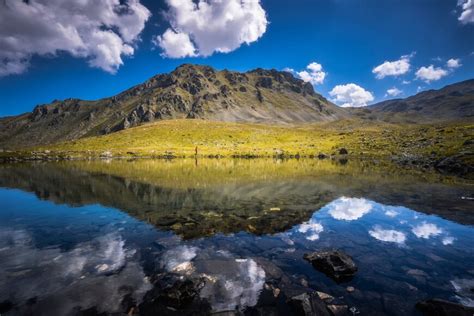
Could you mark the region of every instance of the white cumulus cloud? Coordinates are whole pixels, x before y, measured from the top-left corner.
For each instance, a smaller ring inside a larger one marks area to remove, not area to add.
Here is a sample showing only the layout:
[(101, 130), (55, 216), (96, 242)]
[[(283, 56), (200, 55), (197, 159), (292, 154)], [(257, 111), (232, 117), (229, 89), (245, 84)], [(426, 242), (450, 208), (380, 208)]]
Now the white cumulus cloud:
[(154, 44), (160, 46), (164, 51), (165, 56), (168, 57), (173, 58), (192, 57), (196, 55), (196, 50), (193, 43), (191, 41), (188, 34), (184, 33), (177, 33), (173, 30), (169, 29), (168, 28), (162, 36), (158, 36), (153, 40)]
[(424, 81), (428, 83), (432, 81), (436, 81), (442, 78), (448, 74), (448, 71), (439, 67), (435, 67), (431, 65), (427, 67), (424, 66), (419, 68), (416, 73), (416, 78)]
[(399, 95), (403, 93), (403, 91), (395, 87), (391, 88), (387, 90), (387, 95), (390, 96), (394, 97)]
[(5, 0), (0, 2), (0, 75), (20, 74), (28, 69), (30, 60), (34, 55), (45, 56), (54, 56), (61, 52), (66, 52), (75, 57), (85, 58), (91, 66), (113, 73), (123, 64), (123, 56), (129, 56), (134, 54), (134, 45), (139, 40), (139, 36), (151, 14), (138, 0), (105, 0), (101, 1), (85, 0), (33, 0), (27, 1)]
[(307, 66), (306, 70), (301, 71), (296, 73), (299, 78), (306, 82), (309, 82), (314, 85), (322, 84), (324, 81), (326, 76), (326, 72), (323, 71), (323, 69), (322, 65), (316, 62), (312, 62)]
[(458, 19), (461, 23), (465, 24), (470, 23), (474, 23), (474, 0), (459, 0), (458, 3), (462, 10), (461, 14)]
[(365, 199), (359, 198), (352, 198), (342, 197), (328, 204), (328, 212), (334, 219), (341, 220), (351, 221), (356, 220), (368, 213), (372, 210), (372, 204)]
[(443, 232), (441, 228), (440, 228), (436, 225), (431, 223), (423, 222), (422, 224), (418, 225), (412, 229), (412, 232), (419, 238), (429, 239), (431, 236), (435, 236), (439, 235)]
[(163, 34), (156, 37), (154, 43), (162, 49), (164, 57), (179, 58), (193, 56), (211, 56), (214, 52), (227, 53), (239, 48), (243, 44), (249, 44), (258, 40), (266, 31), (268, 23), (265, 11), (258, 0), (200, 0), (196, 2), (192, 0), (166, 0), (169, 9), (166, 15), (171, 26)]
[(460, 59), (454, 59), (452, 58), (447, 61), (446, 66), (451, 69), (455, 69), (460, 67), (463, 65), (460, 63)]
[(332, 98), (332, 101), (343, 107), (362, 107), (367, 106), (368, 103), (374, 100), (374, 97), (372, 93), (357, 85), (358, 84), (350, 83), (348, 84), (335, 86), (329, 93)]
[(381, 241), (387, 242), (391, 242), (395, 243), (402, 244), (404, 243), (406, 239), (406, 235), (402, 232), (401, 232), (394, 230), (385, 230), (378, 226), (376, 226), (371, 230), (370, 229), (369, 234), (374, 238)]
[(399, 60), (393, 61), (386, 61), (374, 68), (371, 72), (375, 74), (377, 79), (382, 79), (388, 76), (397, 76), (402, 75), (409, 72), (411, 66), (410, 61), (414, 54), (409, 55), (400, 56), (402, 57)]

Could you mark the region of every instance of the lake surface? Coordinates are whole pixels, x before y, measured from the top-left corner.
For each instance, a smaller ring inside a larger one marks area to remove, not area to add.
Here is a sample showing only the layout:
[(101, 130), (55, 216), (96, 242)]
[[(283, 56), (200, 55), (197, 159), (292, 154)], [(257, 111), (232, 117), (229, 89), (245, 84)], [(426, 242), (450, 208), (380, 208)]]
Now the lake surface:
[[(171, 161), (155, 160), (67, 162), (0, 165), (0, 313), (7, 315), (70, 315), (147, 314), (148, 310), (139, 304), (156, 292), (156, 278), (201, 279), (196, 300), (202, 305), (190, 307), (183, 303), (184, 310), (168, 309), (161, 314), (195, 314), (197, 310), (215, 313), (227, 311), (252, 315), (291, 314), (286, 302), (292, 296), (316, 290), (330, 294), (361, 315), (418, 315), (414, 305), (423, 299), (440, 298), (474, 307), (474, 187), (472, 182), (440, 175), (401, 170), (389, 165), (374, 165), (366, 163), (307, 160), (177, 160)], [(351, 256), (359, 269), (353, 279), (338, 283), (312, 267), (302, 256), (306, 253), (327, 249), (339, 249)]]

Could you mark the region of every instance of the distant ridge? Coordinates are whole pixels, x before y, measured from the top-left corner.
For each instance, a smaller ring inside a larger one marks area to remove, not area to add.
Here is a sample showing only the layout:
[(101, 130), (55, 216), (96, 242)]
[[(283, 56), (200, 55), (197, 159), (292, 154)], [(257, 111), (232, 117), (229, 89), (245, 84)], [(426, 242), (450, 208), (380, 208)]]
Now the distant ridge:
[(450, 85), (438, 90), (427, 90), (405, 99), (395, 99), (382, 102), (372, 105), (365, 110), (359, 111), (359, 115), (365, 112), (366, 116), (390, 122), (402, 122), (421, 123), (440, 122), (460, 120), (470, 120), (474, 119), (474, 79), (464, 81)]

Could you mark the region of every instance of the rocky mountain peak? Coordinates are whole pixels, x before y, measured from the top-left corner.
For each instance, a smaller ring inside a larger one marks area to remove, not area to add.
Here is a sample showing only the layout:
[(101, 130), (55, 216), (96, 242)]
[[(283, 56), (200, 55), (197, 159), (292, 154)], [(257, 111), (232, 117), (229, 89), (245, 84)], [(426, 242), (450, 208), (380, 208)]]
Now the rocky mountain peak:
[[(115, 96), (95, 101), (86, 101), (70, 99), (36, 107), (31, 113), (0, 121), (0, 135), (7, 135), (12, 142), (29, 144), (35, 141), (43, 143), (111, 133), (157, 120), (193, 118), (238, 122), (248, 122), (282, 124), (333, 120), (347, 116), (346, 111), (337, 107), (315, 92), (312, 85), (296, 78), (290, 73), (273, 69), (269, 70), (259, 68), (245, 73), (227, 70), (218, 71), (209, 66), (190, 64), (184, 64), (167, 74), (160, 74)], [(37, 135), (32, 139), (31, 134)], [(9, 137), (12, 132), (15, 136)]]

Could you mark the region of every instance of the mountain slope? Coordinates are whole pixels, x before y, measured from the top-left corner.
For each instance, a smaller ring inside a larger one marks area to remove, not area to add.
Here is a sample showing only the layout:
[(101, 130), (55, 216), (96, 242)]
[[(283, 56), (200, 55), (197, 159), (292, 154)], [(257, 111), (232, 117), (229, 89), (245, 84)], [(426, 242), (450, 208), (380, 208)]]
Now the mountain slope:
[(474, 120), (474, 79), (473, 79), (449, 85), (439, 90), (431, 90), (425, 91), (404, 99), (397, 99), (385, 101), (371, 106), (365, 110), (360, 110), (359, 113), (364, 113), (376, 118), (391, 122), (399, 122), (422, 123), (461, 120)]
[(141, 84), (123, 92), (116, 96), (95, 101), (86, 101), (75, 99), (69, 99), (35, 107), (32, 112), (0, 120), (0, 147), (9, 148), (16, 148), (76, 139), (84, 137), (107, 134), (157, 120), (193, 118), (234, 122), (260, 122), (276, 124), (287, 124), (336, 120), (347, 117), (347, 111), (336, 106), (315, 92), (311, 85), (293, 77), (290, 73), (273, 70), (258, 69), (244, 73), (226, 71), (217, 71), (210, 67), (184, 64), (169, 74), (158, 75)]

